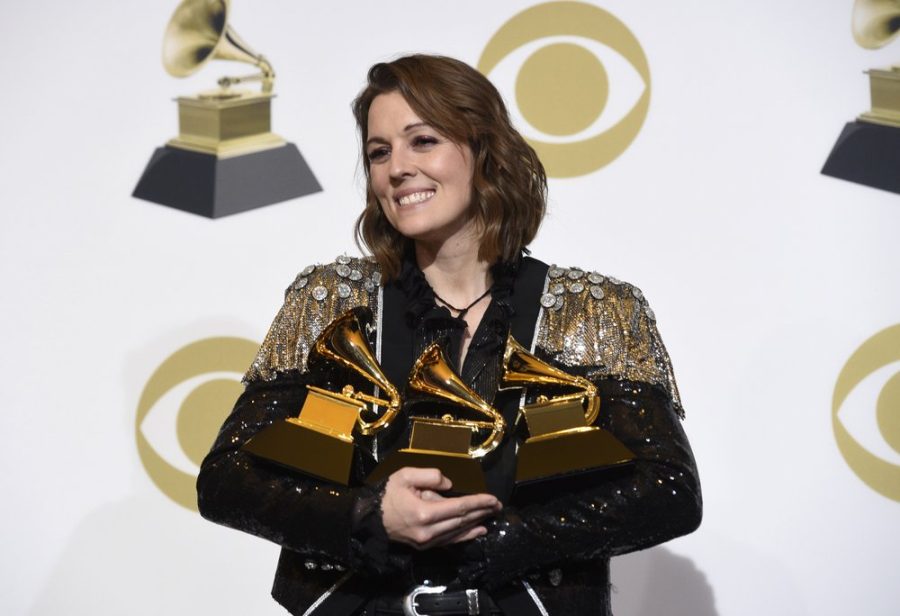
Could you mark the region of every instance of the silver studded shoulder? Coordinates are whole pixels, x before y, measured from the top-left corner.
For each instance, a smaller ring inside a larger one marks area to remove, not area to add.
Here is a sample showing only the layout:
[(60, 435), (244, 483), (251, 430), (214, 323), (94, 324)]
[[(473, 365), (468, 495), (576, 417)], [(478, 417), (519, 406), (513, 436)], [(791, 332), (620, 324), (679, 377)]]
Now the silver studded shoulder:
[(604, 287), (607, 283), (621, 284), (617, 279), (609, 278), (596, 272), (588, 272), (579, 268), (568, 268), (552, 265), (548, 271), (548, 283), (546, 287), (547, 291), (541, 296), (540, 303), (547, 310), (561, 310), (570, 299), (577, 301), (582, 297), (589, 297), (595, 301), (603, 300), (608, 295)]
[(321, 331), (338, 316), (345, 311), (358, 306), (367, 306), (377, 313), (381, 276), (373, 259), (358, 258), (342, 255), (329, 264), (310, 265), (302, 269), (285, 293), (285, 300), (253, 362), (244, 377), (245, 382), (259, 379), (270, 380), (280, 371), (295, 370), (305, 371), (309, 349)]
[(680, 400), (668, 356), (656, 329), (656, 316), (639, 288), (608, 275), (575, 267), (570, 268), (553, 265), (548, 270), (545, 290), (539, 299), (542, 309), (536, 332), (536, 346), (549, 358), (563, 366), (583, 366), (594, 376), (612, 376), (648, 382), (662, 386), (671, 394), (676, 407), (680, 412)]

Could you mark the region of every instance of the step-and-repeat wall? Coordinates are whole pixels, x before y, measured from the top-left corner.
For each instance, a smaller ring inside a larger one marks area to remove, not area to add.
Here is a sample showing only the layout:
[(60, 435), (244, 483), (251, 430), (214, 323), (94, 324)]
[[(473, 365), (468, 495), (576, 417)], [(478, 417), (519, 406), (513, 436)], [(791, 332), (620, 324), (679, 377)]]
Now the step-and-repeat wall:
[(653, 306), (675, 366), (704, 490), (705, 518), (698, 533), (614, 562), (616, 613), (622, 616), (891, 615), (898, 610), (897, 561), (900, 544), (900, 196), (819, 174), (843, 126), (870, 107), (866, 70), (900, 62), (900, 43), (872, 51), (857, 46), (851, 34), (852, 0), (738, 3), (599, 0), (592, 2), (308, 2), (231, 0), (230, 23), (276, 69), (273, 130), (297, 145), (322, 190), (293, 200), (214, 220), (130, 197), (152, 151), (177, 133), (175, 97), (213, 88), (218, 76), (251, 73), (250, 67), (215, 61), (185, 80), (168, 76), (160, 62), (162, 35), (177, 2), (93, 1), (76, 3), (5, 3), (0, 8), (3, 96), (0, 201), (3, 408), (0, 609), (5, 614), (283, 614), (268, 596), (278, 547), (200, 519), (192, 487), (199, 463), (241, 385), (237, 382), (281, 302), (282, 291), (305, 265), (356, 253), (351, 230), (364, 198), (350, 105), (372, 63), (419, 50), (453, 56), (478, 67), (495, 82), (551, 173), (549, 215), (533, 250), (542, 260), (599, 271), (640, 285)]

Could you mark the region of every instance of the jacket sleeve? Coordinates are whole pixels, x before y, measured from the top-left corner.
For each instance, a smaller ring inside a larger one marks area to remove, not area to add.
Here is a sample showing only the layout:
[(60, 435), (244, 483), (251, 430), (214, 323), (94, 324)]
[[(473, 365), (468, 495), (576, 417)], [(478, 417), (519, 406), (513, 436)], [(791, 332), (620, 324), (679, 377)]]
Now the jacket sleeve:
[[(533, 505), (506, 508), (489, 526), (489, 534), (475, 541), (462, 572), (462, 580), (494, 587), (527, 573), (644, 549), (695, 530), (700, 522), (703, 508), (694, 457), (681, 423), (682, 410), (669, 359), (655, 325), (655, 319), (642, 294), (629, 285), (618, 283), (616, 301), (595, 304), (602, 310), (585, 310), (568, 319), (553, 323), (562, 332), (576, 332), (565, 341), (584, 342), (577, 347), (598, 350), (578, 367), (569, 364), (569, 368), (590, 375), (597, 385), (602, 404), (597, 425), (610, 431), (636, 455), (629, 468), (593, 474), (592, 483)], [(566, 351), (550, 359), (561, 363)]]
[(217, 523), (261, 537), (308, 557), (314, 566), (354, 569), (365, 575), (384, 576), (409, 567), (408, 555), (390, 544), (383, 526), (381, 512), (382, 485), (349, 487), (325, 482), (260, 461), (240, 449), (253, 435), (274, 422), (297, 414), (306, 396), (306, 374), (284, 373), (269, 381), (250, 382), (222, 427), (214, 445), (202, 464), (197, 483), (199, 511), (203, 517)]
[(636, 459), (626, 472), (598, 473), (594, 484), (575, 491), (557, 496), (549, 501), (520, 508), (508, 507), (489, 526), (488, 535), (478, 539), (468, 552), (475, 555), (462, 572), (463, 581), (495, 587), (528, 573), (573, 563), (608, 557), (650, 547), (694, 530), (700, 524), (702, 504), (699, 484), (692, 452), (671, 401), (658, 387), (638, 382), (611, 379), (599, 382), (604, 410), (600, 426), (609, 430), (636, 454)]
[[(368, 574), (385, 574), (392, 570), (394, 560), (381, 519), (381, 499), (384, 486), (366, 486), (357, 481), (350, 487), (328, 483), (272, 465), (240, 449), (254, 435), (274, 422), (298, 415), (306, 397), (306, 386), (311, 379), (306, 369), (306, 357), (312, 340), (334, 316), (355, 305), (365, 304), (366, 296), (361, 284), (353, 287), (349, 296), (335, 292), (340, 280), (333, 265), (306, 268), (287, 291), (284, 303), (245, 378), (246, 388), (223, 425), (209, 453), (202, 464), (197, 483), (199, 511), (209, 520), (264, 538), (308, 557), (312, 564), (338, 568), (347, 567)], [(320, 288), (328, 291), (317, 298), (310, 290)], [(363, 469), (358, 459), (356, 469)]]

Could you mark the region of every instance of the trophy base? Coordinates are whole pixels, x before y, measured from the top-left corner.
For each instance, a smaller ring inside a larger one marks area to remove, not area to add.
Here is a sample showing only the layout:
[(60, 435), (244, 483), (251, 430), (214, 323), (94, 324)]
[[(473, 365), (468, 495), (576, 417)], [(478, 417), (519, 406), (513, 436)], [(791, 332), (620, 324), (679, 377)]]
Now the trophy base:
[(349, 484), (354, 456), (354, 444), (352, 439), (344, 439), (303, 426), (288, 420), (277, 421), (251, 438), (241, 449), (259, 457), (287, 468), (343, 485)]
[(485, 476), (480, 461), (467, 455), (415, 449), (408, 448), (399, 450), (391, 454), (375, 468), (365, 481), (369, 484), (374, 484), (388, 477), (393, 473), (404, 467), (431, 468), (437, 468), (452, 481), (451, 492), (466, 494), (483, 493), (487, 491)]
[(900, 194), (900, 127), (897, 127), (857, 120), (846, 124), (821, 171), (822, 174), (860, 184)]
[(547, 481), (559, 476), (625, 464), (634, 459), (634, 454), (611, 433), (595, 427), (581, 427), (529, 438), (519, 448), (517, 453), (516, 486), (539, 481)]
[(223, 159), (213, 154), (193, 151), (168, 145), (156, 149), (145, 169), (133, 193), (134, 197), (213, 219), (251, 210), (321, 191), (320, 185), (295, 145), (288, 143), (282, 146)]

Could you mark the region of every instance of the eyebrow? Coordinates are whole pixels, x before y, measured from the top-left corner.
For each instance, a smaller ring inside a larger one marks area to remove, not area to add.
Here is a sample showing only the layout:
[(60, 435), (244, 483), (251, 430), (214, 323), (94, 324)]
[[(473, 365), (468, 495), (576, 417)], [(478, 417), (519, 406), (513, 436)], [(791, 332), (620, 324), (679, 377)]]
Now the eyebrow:
[[(419, 128), (431, 126), (423, 121), (418, 122), (409, 124), (404, 127), (402, 132), (405, 134), (410, 132)], [(367, 146), (373, 143), (383, 143), (385, 144), (389, 142), (381, 137), (375, 136), (367, 139), (366, 146)]]

